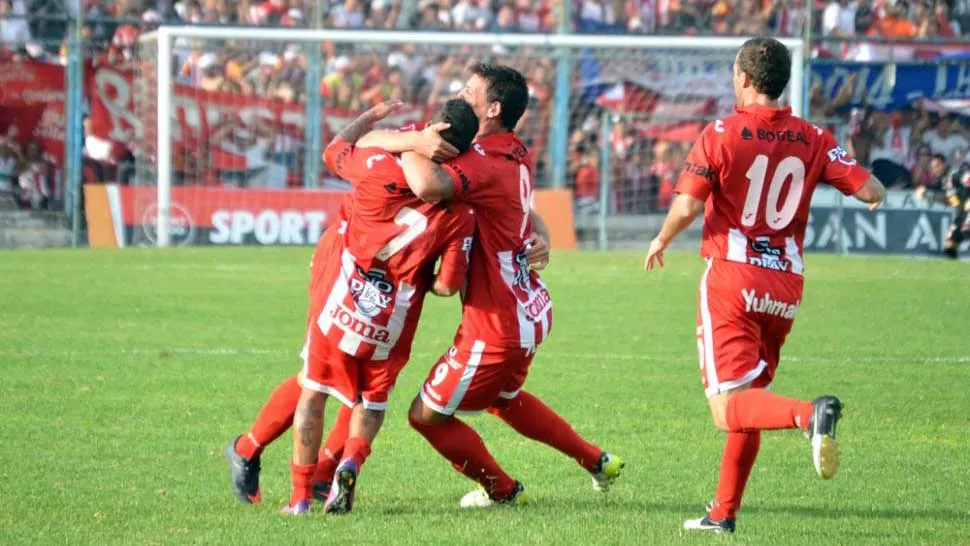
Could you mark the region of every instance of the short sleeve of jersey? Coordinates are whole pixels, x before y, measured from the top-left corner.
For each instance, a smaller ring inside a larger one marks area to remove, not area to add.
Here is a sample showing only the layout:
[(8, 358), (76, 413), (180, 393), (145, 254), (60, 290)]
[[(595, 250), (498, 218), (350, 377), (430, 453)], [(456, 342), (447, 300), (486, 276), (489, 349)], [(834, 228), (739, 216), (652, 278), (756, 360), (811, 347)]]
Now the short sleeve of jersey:
[(390, 153), (377, 148), (358, 148), (353, 144), (340, 140), (335, 140), (325, 149), (324, 158), (329, 168), (336, 174), (353, 185), (361, 183), (370, 177), (383, 180), (395, 177), (402, 179), (400, 183), (403, 187), (403, 177), (396, 177), (400, 169), (394, 156)]
[(455, 187), (455, 192), (454, 199), (460, 199), (468, 190), (471, 184), (471, 179), (468, 173), (477, 172), (472, 163), (475, 159), (471, 152), (440, 165), (451, 177)]
[(326, 148), (324, 154), (324, 159), (329, 169), (342, 178), (351, 182), (358, 180), (365, 166), (362, 155), (353, 143), (338, 139), (331, 142)]
[(468, 270), (475, 228), (475, 222), (473, 210), (465, 206), (455, 208), (452, 212), (455, 216), (455, 225), (442, 256), (441, 263), (437, 277), (439, 281), (453, 289), (459, 289), (462, 285)]
[(823, 130), (822, 138), (824, 155), (819, 156), (818, 160), (823, 162), (822, 175), (822, 180), (837, 189), (845, 195), (850, 196), (859, 191), (869, 179), (870, 173), (864, 168), (841, 147), (830, 132)]
[(721, 160), (718, 148), (718, 137), (727, 133), (717, 133), (713, 122), (705, 128), (700, 137), (694, 144), (689, 153), (675, 188), (675, 193), (683, 193), (705, 202), (713, 190), (717, 180)]

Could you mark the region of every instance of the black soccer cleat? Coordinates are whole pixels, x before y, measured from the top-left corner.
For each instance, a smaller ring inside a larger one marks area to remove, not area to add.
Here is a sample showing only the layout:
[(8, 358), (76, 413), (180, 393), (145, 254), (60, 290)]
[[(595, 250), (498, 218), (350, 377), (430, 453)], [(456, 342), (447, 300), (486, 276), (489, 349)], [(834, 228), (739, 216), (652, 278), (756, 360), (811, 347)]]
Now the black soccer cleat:
[(816, 398), (813, 402), (813, 414), (809, 423), (808, 434), (812, 444), (813, 462), (817, 473), (823, 479), (831, 479), (837, 473), (839, 465), (839, 453), (836, 441), (836, 426), (842, 414), (842, 403), (836, 396), (827, 395)]
[(725, 533), (734, 533), (736, 529), (736, 521), (732, 518), (725, 518), (719, 521), (712, 520), (709, 515), (702, 518), (684, 521), (683, 530), (699, 531), (703, 531), (720, 534)]
[(250, 460), (239, 454), (234, 448), (238, 437), (230, 441), (225, 450), (225, 455), (229, 468), (231, 489), (235, 497), (241, 502), (247, 504), (259, 504), (261, 500), (261, 494), (259, 486), (260, 460), (258, 456)]

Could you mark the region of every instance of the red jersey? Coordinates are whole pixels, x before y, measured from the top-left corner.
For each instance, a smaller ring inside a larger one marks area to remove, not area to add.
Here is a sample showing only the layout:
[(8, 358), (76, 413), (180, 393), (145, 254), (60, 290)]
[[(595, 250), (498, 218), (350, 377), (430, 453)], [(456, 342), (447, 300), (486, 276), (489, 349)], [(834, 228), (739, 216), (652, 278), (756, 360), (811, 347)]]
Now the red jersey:
[(392, 354), (399, 358), (408, 358), (425, 296), (434, 280), (434, 265), (440, 255), (442, 261), (438, 277), (452, 288), (461, 288), (468, 266), (474, 232), (474, 217), (472, 209), (463, 205), (430, 205), (419, 200), (407, 187), (397, 157), (376, 148), (358, 149), (347, 142), (335, 141), (325, 150), (325, 160), (333, 171), (354, 185), (352, 198), (344, 202), (339, 256), (326, 256), (334, 266), (321, 268), (327, 278), (316, 284), (321, 287), (315, 296), (327, 300), (316, 324), (333, 344), (349, 355), (370, 360), (387, 360)]
[(800, 275), (803, 271), (803, 243), (813, 193), (818, 182), (830, 184), (846, 195), (852, 195), (862, 188), (871, 175), (844, 151), (829, 132), (791, 114), (790, 108), (776, 109), (756, 105), (736, 108), (737, 114), (709, 124), (691, 149), (675, 190), (706, 202), (701, 253), (706, 258), (722, 259)]
[(552, 301), (548, 290), (536, 272), (530, 269), (526, 256), (525, 242), (533, 230), (530, 217), (533, 199), (532, 162), (527, 149), (512, 132), (488, 136), (478, 140), (468, 152), (445, 164), (457, 186), (455, 198), (472, 206), (481, 220), (476, 227), (476, 243), (472, 251), (472, 262), (458, 335), (483, 342), (494, 347), (533, 349), (548, 336), (552, 322)]

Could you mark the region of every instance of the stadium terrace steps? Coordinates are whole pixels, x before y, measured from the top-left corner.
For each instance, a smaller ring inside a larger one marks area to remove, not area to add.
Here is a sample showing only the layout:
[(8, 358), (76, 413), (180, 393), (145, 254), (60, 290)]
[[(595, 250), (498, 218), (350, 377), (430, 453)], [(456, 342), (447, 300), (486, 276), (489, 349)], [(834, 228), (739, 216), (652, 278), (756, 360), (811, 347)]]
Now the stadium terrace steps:
[(29, 248), (55, 248), (71, 246), (72, 240), (69, 219), (65, 213), (49, 211), (29, 211), (4, 209), (0, 202), (0, 248), (6, 249)]

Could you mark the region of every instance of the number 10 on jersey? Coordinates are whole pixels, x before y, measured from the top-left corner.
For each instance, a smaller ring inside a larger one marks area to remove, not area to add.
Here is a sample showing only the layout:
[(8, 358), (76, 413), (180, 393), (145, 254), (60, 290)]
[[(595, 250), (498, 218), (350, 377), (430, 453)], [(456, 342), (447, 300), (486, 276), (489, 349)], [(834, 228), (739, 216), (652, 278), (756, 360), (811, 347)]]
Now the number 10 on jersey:
[[(792, 222), (798, 210), (803, 191), (805, 178), (805, 165), (799, 157), (787, 156), (778, 163), (771, 178), (764, 207), (765, 222), (772, 230), (782, 230)], [(742, 212), (741, 225), (745, 227), (755, 226), (762, 207), (762, 196), (769, 168), (769, 156), (762, 154), (756, 157), (746, 174), (749, 184), (747, 194)], [(791, 181), (784, 201), (779, 208), (779, 202), (782, 190), (789, 179)]]

